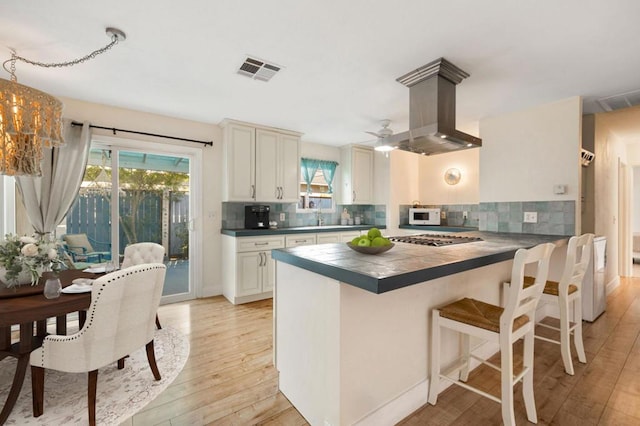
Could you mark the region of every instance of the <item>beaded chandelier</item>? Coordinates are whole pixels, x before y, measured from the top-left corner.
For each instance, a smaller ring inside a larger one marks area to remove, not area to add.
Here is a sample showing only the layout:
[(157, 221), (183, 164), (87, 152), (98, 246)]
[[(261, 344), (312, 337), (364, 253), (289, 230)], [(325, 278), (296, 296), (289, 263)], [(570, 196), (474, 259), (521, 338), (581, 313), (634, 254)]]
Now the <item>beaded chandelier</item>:
[[(65, 144), (62, 135), (62, 103), (54, 97), (44, 92), (18, 83), (15, 73), (15, 64), (18, 60), (33, 65), (46, 68), (72, 66), (93, 58), (97, 55), (103, 53), (127, 37), (123, 32), (114, 28), (106, 28), (107, 35), (111, 37), (111, 42), (106, 46), (78, 59), (61, 63), (40, 63), (22, 57), (13, 52), (11, 59), (4, 62), (3, 66), (10, 75), (10, 80), (0, 79), (0, 174), (13, 175), (41, 176), (42, 149), (57, 147)], [(10, 61), (10, 69), (5, 68)]]

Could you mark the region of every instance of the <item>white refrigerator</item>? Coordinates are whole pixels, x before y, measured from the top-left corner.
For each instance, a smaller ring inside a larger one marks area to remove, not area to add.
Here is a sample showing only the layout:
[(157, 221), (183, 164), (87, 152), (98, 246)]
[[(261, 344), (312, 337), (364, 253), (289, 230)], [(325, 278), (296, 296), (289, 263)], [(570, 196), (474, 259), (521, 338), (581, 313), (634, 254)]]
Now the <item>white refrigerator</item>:
[(604, 281), (606, 265), (606, 237), (602, 236), (595, 236), (593, 244), (592, 257), (583, 281), (582, 294), (582, 308), (583, 320), (592, 322), (605, 311), (606, 305), (606, 284)]

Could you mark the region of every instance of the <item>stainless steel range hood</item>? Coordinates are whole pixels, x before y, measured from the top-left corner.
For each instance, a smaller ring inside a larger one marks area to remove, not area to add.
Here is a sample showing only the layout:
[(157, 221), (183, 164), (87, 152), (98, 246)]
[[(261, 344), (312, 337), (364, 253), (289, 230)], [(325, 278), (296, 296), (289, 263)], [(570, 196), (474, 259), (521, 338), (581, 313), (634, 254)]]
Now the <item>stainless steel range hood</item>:
[(482, 145), (481, 139), (455, 129), (456, 85), (470, 75), (444, 59), (440, 58), (398, 78), (397, 81), (410, 88), (410, 130), (390, 136), (383, 141), (384, 145), (389, 145), (402, 150), (427, 155), (437, 154), (478, 147)]

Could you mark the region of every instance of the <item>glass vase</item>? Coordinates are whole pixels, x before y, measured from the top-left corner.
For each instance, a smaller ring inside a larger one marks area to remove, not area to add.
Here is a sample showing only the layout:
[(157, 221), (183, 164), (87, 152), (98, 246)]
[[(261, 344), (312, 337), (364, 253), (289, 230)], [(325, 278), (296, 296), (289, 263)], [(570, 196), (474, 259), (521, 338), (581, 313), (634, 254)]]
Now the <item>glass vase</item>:
[(57, 277), (49, 277), (46, 281), (44, 287), (44, 291), (43, 291), (45, 298), (50, 299), (54, 299), (59, 297), (61, 293), (62, 286), (59, 278)]

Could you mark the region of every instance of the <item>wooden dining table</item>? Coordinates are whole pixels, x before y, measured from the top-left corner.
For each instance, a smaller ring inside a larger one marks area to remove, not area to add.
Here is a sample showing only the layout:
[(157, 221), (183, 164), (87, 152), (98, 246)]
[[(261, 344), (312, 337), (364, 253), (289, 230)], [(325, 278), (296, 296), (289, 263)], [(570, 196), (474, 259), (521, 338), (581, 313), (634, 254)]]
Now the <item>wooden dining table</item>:
[[(80, 328), (86, 317), (86, 309), (90, 306), (91, 298), (91, 292), (69, 294), (63, 293), (56, 299), (46, 299), (43, 294), (44, 283), (48, 277), (46, 272), (37, 285), (24, 285), (17, 288), (0, 288), (0, 360), (10, 356), (17, 359), (17, 365), (10, 391), (0, 413), (0, 425), (5, 423), (15, 405), (22, 387), (29, 362), (30, 353), (41, 345), (46, 333), (46, 321), (50, 318), (56, 318), (56, 334), (66, 334), (66, 315), (73, 312), (80, 312)], [(59, 277), (63, 288), (71, 285), (73, 280), (77, 278), (85, 278), (94, 279), (102, 275), (84, 272), (80, 270), (66, 270), (59, 273)], [(19, 324), (19, 340), (11, 344), (11, 327)]]

